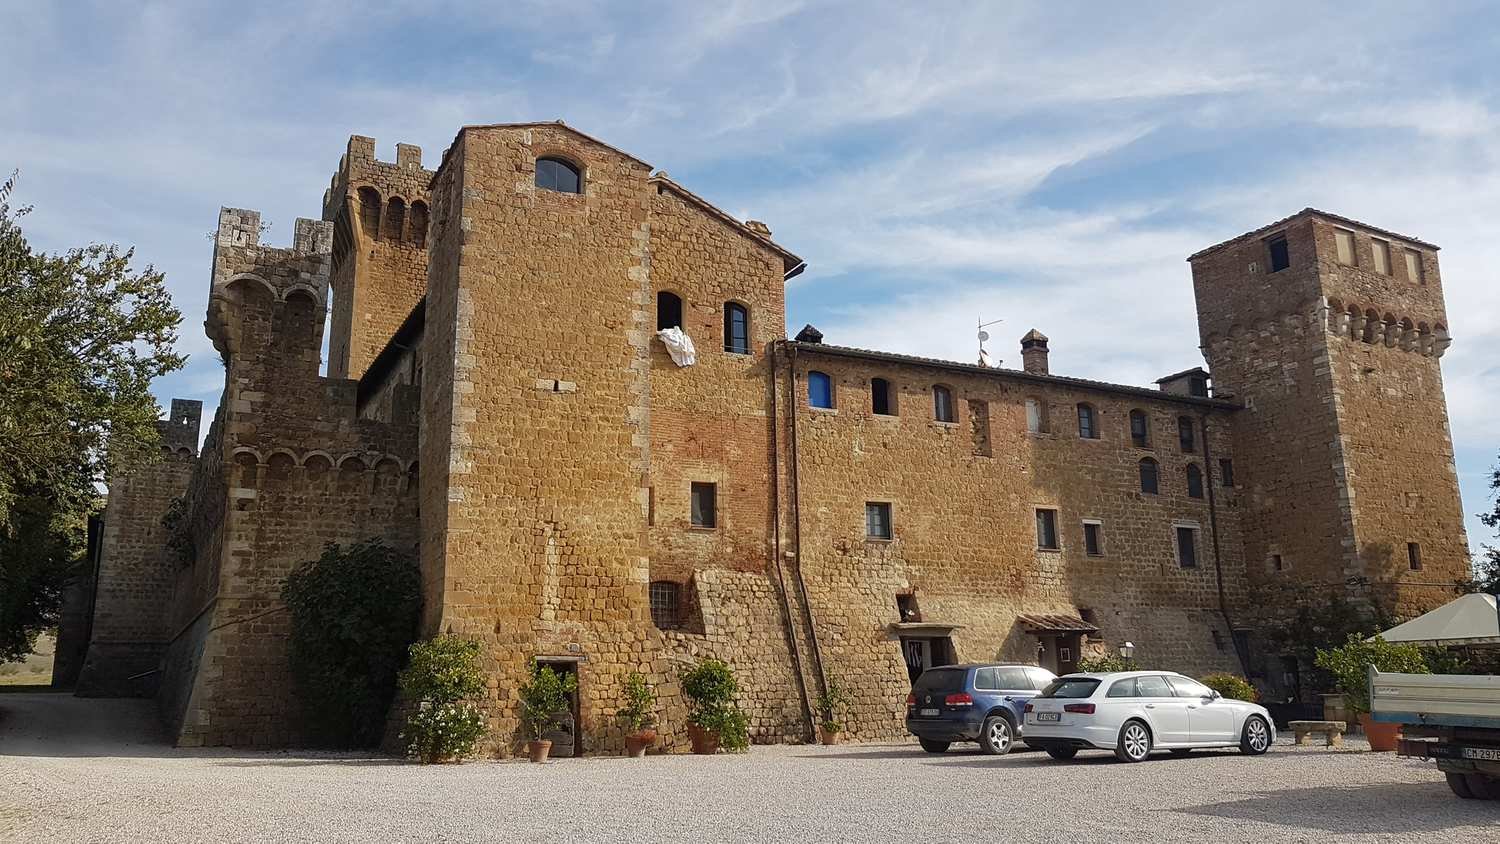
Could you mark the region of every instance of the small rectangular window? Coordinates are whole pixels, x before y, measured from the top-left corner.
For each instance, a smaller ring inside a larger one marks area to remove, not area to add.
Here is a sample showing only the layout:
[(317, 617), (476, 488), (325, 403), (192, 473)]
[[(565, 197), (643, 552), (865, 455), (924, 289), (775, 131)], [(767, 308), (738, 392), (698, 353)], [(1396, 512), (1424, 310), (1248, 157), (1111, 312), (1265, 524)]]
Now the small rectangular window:
[(1191, 453), (1195, 452), (1195, 427), (1193, 419), (1187, 416), (1181, 416), (1178, 421), (1180, 449), (1184, 453)]
[(866, 535), (868, 539), (881, 540), (889, 540), (893, 538), (891, 504), (884, 502), (866, 502)]
[(1286, 570), (1285, 562), (1283, 556), (1279, 554), (1273, 554), (1271, 557), (1271, 568), (1273, 572), (1281, 572)]
[(705, 482), (691, 482), (691, 524), (695, 527), (711, 528), (716, 526), (717, 522), (716, 505), (716, 484)]
[(1033, 434), (1042, 433), (1047, 431), (1045, 408), (1038, 399), (1025, 399), (1028, 431)]
[(1231, 459), (1219, 459), (1220, 479), (1221, 487), (1233, 487), (1235, 483), (1234, 477), (1233, 464)]
[(872, 412), (877, 415), (894, 415), (893, 406), (891, 399), (891, 387), (890, 382), (882, 378), (872, 378), (871, 383)]
[(1339, 263), (1352, 266), (1356, 265), (1354, 232), (1343, 229), (1335, 229), (1335, 235), (1337, 258)]
[(1372, 239), (1372, 253), (1374, 269), (1380, 274), (1391, 275), (1390, 260), (1390, 248), (1388, 242), (1378, 239)]
[(1421, 254), (1415, 250), (1407, 249), (1405, 252), (1405, 258), (1408, 280), (1414, 283), (1421, 284), (1425, 284)]
[(1175, 529), (1178, 559), (1179, 565), (1184, 568), (1197, 568), (1198, 562), (1196, 542), (1197, 528), (1186, 526), (1177, 526)]
[(1092, 556), (1103, 556), (1101, 532), (1103, 527), (1097, 522), (1083, 522), (1086, 555)]
[(1407, 543), (1409, 567), (1411, 571), (1418, 571), (1423, 568), (1420, 545), (1414, 542)]
[(1283, 234), (1269, 239), (1267, 243), (1270, 257), (1270, 272), (1275, 273), (1290, 267), (1288, 242)]
[(1056, 519), (1057, 511), (1052, 509), (1036, 509), (1037, 544), (1040, 549), (1049, 550), (1056, 550), (1060, 549), (1056, 525)]
[(1202, 377), (1193, 377), (1189, 379), (1189, 391), (1191, 396), (1198, 397), (1209, 397), (1208, 380)]

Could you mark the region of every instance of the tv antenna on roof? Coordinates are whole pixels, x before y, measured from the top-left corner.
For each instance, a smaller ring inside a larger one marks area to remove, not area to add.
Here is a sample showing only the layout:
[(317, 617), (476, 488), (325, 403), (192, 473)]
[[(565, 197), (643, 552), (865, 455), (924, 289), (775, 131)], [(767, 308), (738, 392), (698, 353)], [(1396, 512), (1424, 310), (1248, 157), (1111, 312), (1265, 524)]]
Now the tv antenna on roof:
[(999, 367), (1002, 362), (1000, 359), (992, 361), (983, 344), (990, 339), (990, 334), (984, 328), (1003, 322), (1003, 318), (985, 322), (980, 317), (977, 327), (977, 336), (979, 344), (979, 365), (987, 367)]

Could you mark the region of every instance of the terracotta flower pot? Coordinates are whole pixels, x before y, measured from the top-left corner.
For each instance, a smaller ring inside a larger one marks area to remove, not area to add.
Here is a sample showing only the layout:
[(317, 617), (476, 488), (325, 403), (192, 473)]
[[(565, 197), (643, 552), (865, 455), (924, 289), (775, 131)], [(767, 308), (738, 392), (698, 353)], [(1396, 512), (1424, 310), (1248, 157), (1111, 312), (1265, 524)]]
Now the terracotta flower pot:
[(1369, 743), (1372, 751), (1381, 752), (1395, 751), (1400, 732), (1400, 724), (1378, 722), (1374, 721), (1369, 713), (1360, 713), (1359, 721)]
[(835, 745), (841, 742), (842, 731), (836, 729), (832, 730), (820, 724), (818, 729), (820, 741), (822, 745)]
[(624, 739), (628, 758), (642, 758), (645, 754), (647, 749), (655, 743), (657, 736), (655, 729), (643, 729), (636, 732), (627, 734)]
[(552, 744), (551, 740), (531, 740), (527, 746), (531, 763), (538, 763), (547, 762)]
[(706, 755), (711, 755), (718, 752), (721, 738), (717, 732), (705, 730), (697, 725), (690, 725), (689, 730), (693, 754)]

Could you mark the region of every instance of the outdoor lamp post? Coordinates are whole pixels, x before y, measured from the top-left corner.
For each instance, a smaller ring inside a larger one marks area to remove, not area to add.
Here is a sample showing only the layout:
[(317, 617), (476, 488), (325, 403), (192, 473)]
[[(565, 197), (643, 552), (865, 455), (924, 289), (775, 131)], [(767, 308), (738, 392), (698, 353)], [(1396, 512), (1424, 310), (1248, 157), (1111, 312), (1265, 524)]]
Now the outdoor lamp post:
[(1120, 657), (1127, 660), (1132, 659), (1135, 648), (1132, 642), (1127, 641), (1119, 646), (1118, 651)]

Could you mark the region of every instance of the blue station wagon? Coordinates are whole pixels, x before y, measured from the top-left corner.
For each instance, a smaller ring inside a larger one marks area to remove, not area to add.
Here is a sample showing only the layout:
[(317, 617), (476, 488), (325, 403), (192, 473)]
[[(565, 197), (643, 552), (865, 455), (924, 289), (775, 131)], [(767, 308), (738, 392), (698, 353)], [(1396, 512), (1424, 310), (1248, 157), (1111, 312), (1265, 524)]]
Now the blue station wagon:
[(964, 664), (930, 668), (919, 677), (907, 699), (906, 725), (908, 732), (917, 737), (922, 748), (931, 753), (944, 753), (954, 741), (977, 741), (986, 754), (1006, 754), (1022, 736), (1024, 705), (1055, 679), (1053, 672), (1035, 666), (1000, 664)]

